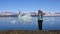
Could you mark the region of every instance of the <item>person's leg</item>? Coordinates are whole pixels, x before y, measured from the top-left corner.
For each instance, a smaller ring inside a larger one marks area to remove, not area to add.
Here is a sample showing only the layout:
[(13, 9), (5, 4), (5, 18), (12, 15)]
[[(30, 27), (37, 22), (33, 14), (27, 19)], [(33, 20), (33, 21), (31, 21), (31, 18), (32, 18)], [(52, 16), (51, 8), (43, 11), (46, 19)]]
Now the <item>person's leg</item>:
[(38, 20), (38, 24), (39, 30), (42, 30), (42, 21), (44, 20)]

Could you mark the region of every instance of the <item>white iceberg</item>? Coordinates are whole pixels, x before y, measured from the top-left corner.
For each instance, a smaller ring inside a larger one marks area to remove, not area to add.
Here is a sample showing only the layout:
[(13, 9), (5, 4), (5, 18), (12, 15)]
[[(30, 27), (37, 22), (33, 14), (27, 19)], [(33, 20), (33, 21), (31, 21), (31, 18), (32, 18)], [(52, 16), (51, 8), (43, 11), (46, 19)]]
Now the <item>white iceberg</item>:
[(22, 14), (19, 14), (18, 17), (19, 21), (22, 22), (31, 22), (31, 15), (28, 13), (22, 16)]
[(14, 20), (12, 21), (10, 22), (14, 24), (17, 22)]

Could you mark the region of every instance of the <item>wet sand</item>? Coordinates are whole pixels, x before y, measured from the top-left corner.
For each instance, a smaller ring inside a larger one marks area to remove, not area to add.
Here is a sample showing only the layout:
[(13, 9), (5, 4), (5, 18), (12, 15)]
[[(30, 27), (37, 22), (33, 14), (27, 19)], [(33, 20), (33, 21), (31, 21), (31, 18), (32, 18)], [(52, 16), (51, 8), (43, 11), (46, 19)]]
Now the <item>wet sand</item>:
[(10, 30), (6, 31), (0, 31), (0, 34), (60, 34), (60, 31), (41, 31), (43, 30), (38, 31), (34, 31), (22, 30)]

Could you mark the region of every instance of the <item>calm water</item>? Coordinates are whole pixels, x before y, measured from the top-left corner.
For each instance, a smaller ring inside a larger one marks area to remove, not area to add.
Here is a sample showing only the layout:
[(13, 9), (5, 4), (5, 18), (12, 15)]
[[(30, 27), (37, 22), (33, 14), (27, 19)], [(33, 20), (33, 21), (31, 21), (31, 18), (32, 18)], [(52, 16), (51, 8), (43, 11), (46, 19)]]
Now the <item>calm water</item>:
[[(38, 24), (37, 19), (38, 21), (37, 17), (32, 17), (32, 22), (31, 23), (25, 22), (20, 23), (17, 17), (0, 17), (0, 30), (40, 30), (38, 28)], [(43, 17), (43, 22), (42, 27), (43, 25), (42, 29), (45, 30), (60, 30), (60, 17)]]

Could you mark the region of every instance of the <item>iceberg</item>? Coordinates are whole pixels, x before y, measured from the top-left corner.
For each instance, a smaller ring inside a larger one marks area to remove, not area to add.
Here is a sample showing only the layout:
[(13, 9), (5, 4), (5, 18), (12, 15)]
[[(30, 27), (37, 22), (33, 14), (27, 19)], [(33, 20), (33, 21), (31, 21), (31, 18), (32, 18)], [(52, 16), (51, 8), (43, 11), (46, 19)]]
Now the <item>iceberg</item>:
[(18, 17), (19, 21), (22, 22), (31, 22), (31, 15), (28, 13), (26, 13), (26, 14), (22, 16), (22, 14), (19, 14)]
[(12, 21), (10, 22), (14, 24), (15, 24), (16, 21), (14, 20)]

